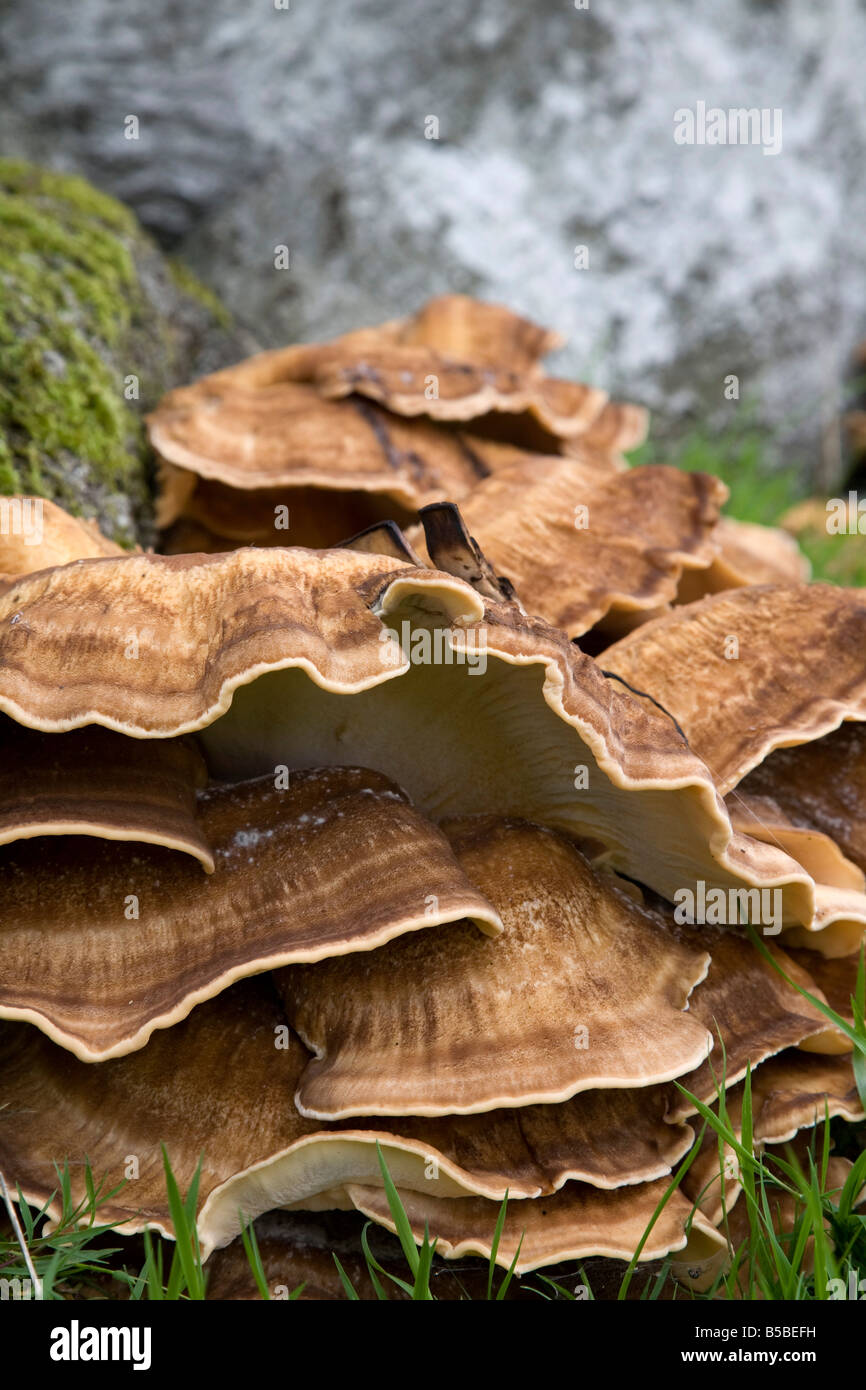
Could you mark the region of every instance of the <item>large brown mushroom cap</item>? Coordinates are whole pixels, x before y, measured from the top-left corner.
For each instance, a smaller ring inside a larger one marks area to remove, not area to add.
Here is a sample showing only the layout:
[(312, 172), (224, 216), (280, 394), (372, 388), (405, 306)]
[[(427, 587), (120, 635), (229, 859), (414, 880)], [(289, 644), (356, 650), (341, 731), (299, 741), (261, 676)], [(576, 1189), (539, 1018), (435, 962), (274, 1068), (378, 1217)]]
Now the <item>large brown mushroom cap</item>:
[(544, 375), (538, 360), (563, 340), (497, 305), (491, 305), (463, 296), (445, 296), (426, 305), (411, 319), (384, 325), (366, 338), (347, 334), (308, 359), (311, 378), (325, 397), (355, 393), (381, 402), (393, 412), (411, 417), (423, 414), (444, 421), (476, 421), (475, 431), (510, 435), (524, 444), (543, 439), (552, 448), (580, 437), (605, 450), (634, 448), (646, 435), (646, 412), (638, 407), (608, 403), (606, 393), (583, 384)]
[(265, 353), (169, 393), (148, 420), (149, 436), (161, 462), (158, 520), (173, 553), (196, 544), (213, 552), (239, 543), (333, 545), (378, 520), (412, 521), (414, 512), (433, 501), (462, 499), (501, 462), (488, 441), (501, 439), (519, 456), (526, 447), (553, 454), (577, 450), (600, 471), (621, 466), (618, 451), (636, 446), (646, 434), (646, 413), (637, 407), (613, 404), (596, 388), (543, 376), (537, 360), (560, 339), (506, 309), (460, 296), (442, 296), (410, 318), (351, 333), (324, 344), (302, 345)]
[[(719, 479), (666, 467), (642, 467), (618, 473), (578, 459), (525, 454), (516, 462), (500, 467), (477, 486), (461, 504), (463, 521), (497, 571), (510, 579), (527, 611), (539, 614), (572, 637), (579, 636), (609, 613), (638, 614), (673, 600), (684, 568), (709, 564), (714, 554), (713, 532), (727, 491)], [(409, 539), (419, 545), (416, 532)]]
[[(675, 610), (635, 631), (605, 652), (605, 664), (612, 672), (663, 705), (682, 728), (694, 750), (705, 760), (722, 791), (729, 793), (773, 751), (820, 740), (845, 722), (866, 719), (866, 671), (860, 655), (866, 636), (866, 606), (861, 592), (825, 585), (742, 588)], [(789, 823), (779, 807), (755, 802), (754, 792), (775, 791), (768, 780), (757, 779), (728, 798), (738, 827), (797, 858), (815, 880), (812, 928), (792, 931), (790, 944), (813, 946), (828, 955), (847, 954), (857, 948), (866, 918), (866, 898), (858, 871), (823, 834), (810, 834), (808, 822)]]
[[(148, 420), (153, 445), (165, 461), (185, 468), (193, 464), (193, 455), (184, 452), (172, 428), (171, 414), (180, 407), (198, 402), (214, 417), (223, 416), (228, 393), (245, 392), (250, 402), (276, 401), (289, 387), (308, 386), (326, 400), (353, 394), (382, 402), (394, 414), (465, 422), (495, 412), (532, 415), (554, 439), (571, 437), (587, 431), (603, 413), (608, 397), (595, 388), (542, 375), (538, 359), (562, 342), (559, 337), (498, 305), (491, 305), (463, 296), (445, 296), (429, 302), (413, 317), (350, 333), (323, 344), (299, 345), (259, 355), (168, 395)], [(597, 442), (615, 446), (617, 435), (636, 435), (637, 416), (633, 413), (614, 430), (607, 420)], [(206, 469), (209, 452), (196, 453)]]
[[(470, 586), (445, 574), (405, 565), (391, 558), (344, 550), (321, 552), (287, 549), (192, 557), (138, 556), (70, 565), (21, 580), (0, 599), (0, 708), (22, 723), (56, 733), (94, 722), (136, 737), (164, 738), (199, 729), (213, 776), (237, 778), (273, 773), (275, 766), (373, 765), (404, 787), (418, 808), (433, 817), (496, 813), (520, 815), (602, 843), (612, 866), (649, 884), (668, 898), (691, 876), (724, 885), (747, 883), (783, 885), (786, 919), (810, 927), (815, 917), (814, 884), (792, 859), (772, 847), (733, 833), (706, 767), (690, 752), (670, 719), (609, 680), (559, 632), (508, 603), (485, 602)], [(127, 658), (132, 633), (137, 659)]]
[(385, 1128), (422, 1145), (472, 1174), (478, 1191), (494, 1199), (508, 1191), (514, 1198), (533, 1197), (558, 1190), (573, 1179), (606, 1190), (651, 1181), (668, 1173), (694, 1142), (690, 1126), (672, 1123), (666, 1112), (665, 1087), (650, 1086), (641, 1088), (587, 1090), (560, 1104), (538, 1104), (468, 1115), (447, 1115), (436, 1118), (408, 1116), (346, 1120), (339, 1129)]
[(111, 730), (94, 727), (75, 731), (63, 739), (25, 729), (0, 715), (0, 845), (27, 838), (63, 835), (91, 835), (106, 839), (154, 844), (186, 852), (199, 859), (208, 873), (214, 868), (213, 853), (197, 817), (196, 791), (206, 785), (207, 773), (201, 753), (185, 740), (162, 740), (149, 746), (127, 740)]
[[(632, 1258), (667, 1188), (664, 1181), (608, 1192), (575, 1183), (549, 1198), (509, 1206), (496, 1253), (496, 1264), (509, 1269), (516, 1256), (515, 1271), (520, 1274), (563, 1260), (596, 1255), (625, 1259)], [(455, 1259), (474, 1253), (491, 1258), (498, 1215), (497, 1205), (482, 1198), (441, 1199), (421, 1192), (401, 1193), (414, 1238), (420, 1243), (426, 1228), (440, 1255)], [(725, 1240), (685, 1196), (675, 1191), (666, 1203), (642, 1249), (640, 1260), (652, 1260), (674, 1251), (681, 1251), (684, 1263), (704, 1262), (724, 1250)], [(351, 1183), (346, 1189), (356, 1209), (390, 1229), (396, 1229), (383, 1190)]]
[[(342, 550), (319, 553), (302, 550), (260, 551), (249, 549), (225, 556), (137, 556), (53, 569), (22, 580), (0, 598), (0, 644), (2, 659), (0, 706), (20, 723), (55, 733), (95, 722), (136, 737), (167, 738), (204, 727), (227, 709), (235, 689), (265, 671), (297, 664), (322, 688), (350, 692), (403, 673), (409, 662), (382, 660), (381, 623), (370, 608), (392, 590), (397, 598), (407, 570), (396, 562)], [(410, 587), (417, 600), (466, 623), (482, 618), (483, 604), (469, 587), (432, 571), (411, 571)]]
[(706, 762), (724, 794), (776, 748), (810, 742), (836, 729), (845, 720), (866, 720), (866, 597), (863, 592), (824, 584), (739, 588), (672, 611), (631, 633), (605, 653), (605, 667), (658, 700), (679, 723), (696, 753)]
[(317, 373), (331, 363), (360, 358), (364, 352), (390, 345), (427, 347), (459, 360), (473, 360), (487, 364), (509, 360), (517, 371), (532, 371), (541, 357), (563, 345), (560, 336), (518, 315), (505, 306), (485, 302), (466, 295), (448, 294), (431, 299), (411, 316), (351, 331), (325, 343), (300, 344), (261, 352), (237, 364), (214, 373), (204, 379), (210, 382), (236, 381), (250, 387), (264, 387), (284, 382), (314, 382)]
[(587, 1088), (644, 1086), (666, 1081), (701, 1064), (712, 1038), (685, 1008), (690, 992), (707, 971), (708, 955), (660, 934), (653, 919), (561, 837), (528, 824), (481, 820), (448, 827), (451, 840), (466, 874), (497, 907), (505, 928), (494, 949), (485, 949), (466, 928), (453, 928), (429, 950), (420, 942), (395, 945), (362, 958), (280, 971), (277, 977), (289, 1020), (316, 1056), (302, 1075), (295, 1100), (303, 1114), (332, 1120), (363, 1114), (465, 1114), (502, 1107), (561, 1101)]
[[(333, 506), (340, 492), (378, 495), (410, 510), (444, 493), (462, 497), (486, 472), (456, 435), (420, 421), (410, 425), (368, 403), (324, 400), (312, 386), (296, 382), (256, 392), (227, 382), (208, 395), (203, 382), (171, 392), (150, 424), (151, 442), (170, 471), (163, 474), (159, 522), (164, 527), (184, 513), (232, 536), (236, 524), (254, 525), (256, 537), (274, 531), (273, 505), (282, 500), (291, 507), (304, 505), (303, 489), (322, 489), (327, 495), (318, 499), (320, 507)], [(211, 484), (210, 488), (196, 487), (190, 473)], [(238, 499), (237, 491), (252, 494)]]
[(347, 1182), (381, 1183), (376, 1143), (380, 1143), (389, 1168), (404, 1189), (436, 1192), (444, 1197), (479, 1194), (498, 1202), (508, 1189), (515, 1200), (553, 1191), (575, 1176), (608, 1189), (657, 1179), (667, 1173), (692, 1141), (690, 1129), (663, 1123), (663, 1091), (589, 1093), (561, 1106), (438, 1120), (376, 1119), (329, 1127), (302, 1118), (289, 1099), (308, 1055), (289, 1029), (266, 980), (247, 980), (206, 1003), (172, 1031), (157, 1033), (145, 1050), (90, 1068), (24, 1024), (0, 1024), (0, 1169), (34, 1202), (45, 1203), (56, 1189), (55, 1161), (69, 1163), (74, 1199), (85, 1195), (84, 1160), (87, 1155), (95, 1178), (115, 1187), (134, 1155), (139, 1171), (100, 1213), (129, 1233), (150, 1226), (171, 1232), (159, 1144), (165, 1142), (180, 1187), (186, 1190), (202, 1157), (199, 1229), (205, 1255), (239, 1232), (239, 1209), (248, 1218), (281, 1205), (316, 1207), (337, 1201)]
[[(311, 1199), (348, 1179), (377, 1182), (376, 1138), (383, 1144), (387, 1160), (401, 1179), (423, 1183), (427, 1147), (393, 1140), (384, 1127), (358, 1136), (336, 1132), (317, 1138), (322, 1127), (304, 1120), (291, 1106), (292, 1087), (307, 1054), (288, 1028), (266, 981), (246, 981), (203, 1005), (170, 1032), (157, 1033), (146, 1048), (130, 1056), (89, 1067), (22, 1024), (2, 1024), (3, 1065), (0, 1086), (0, 1166), (32, 1202), (46, 1202), (56, 1188), (55, 1160), (69, 1161), (75, 1194), (84, 1192), (83, 1160), (89, 1158), (97, 1182), (104, 1176), (113, 1188), (122, 1177), (127, 1154), (137, 1159), (138, 1176), (102, 1209), (103, 1219), (122, 1224), (127, 1233), (151, 1226), (171, 1234), (172, 1226), (165, 1192), (160, 1145), (164, 1141), (180, 1186), (186, 1191), (201, 1157), (199, 1232), (205, 1254), (239, 1232), (238, 1207), (253, 1215), (286, 1201)], [(275, 1153), (292, 1148), (295, 1160), (281, 1169), (281, 1194), (262, 1176), (252, 1176), (244, 1193), (233, 1183), (224, 1202), (214, 1195), (220, 1186), (252, 1165), (267, 1163)], [(453, 1192), (478, 1191), (471, 1179), (443, 1161), (442, 1184)]]
[(96, 839), (32, 840), (3, 852), (4, 896), (0, 940), (0, 1017), (30, 1020), (86, 1062), (115, 1057), (144, 1046), (154, 1029), (169, 1027), (236, 979), (294, 961), (310, 961), (347, 951), (370, 951), (398, 935), (469, 918), (484, 931), (500, 931), (499, 916), (461, 871), (443, 835), (414, 811), (399, 790), (379, 774), (349, 769), (293, 774), (288, 790), (276, 789), (272, 779), (213, 789), (201, 798), (201, 838), (213, 848), (214, 874), (204, 881), (196, 864), (163, 848), (108, 846)]

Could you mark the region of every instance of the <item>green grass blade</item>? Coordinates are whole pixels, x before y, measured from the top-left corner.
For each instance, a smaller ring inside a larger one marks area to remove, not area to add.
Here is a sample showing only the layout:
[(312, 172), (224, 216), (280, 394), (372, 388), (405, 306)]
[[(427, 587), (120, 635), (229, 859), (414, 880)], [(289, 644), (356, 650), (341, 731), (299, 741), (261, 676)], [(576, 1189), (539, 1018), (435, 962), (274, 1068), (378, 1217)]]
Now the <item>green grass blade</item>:
[(369, 1222), (364, 1226), (361, 1235), (361, 1241), (368, 1269), (377, 1297), (381, 1301), (388, 1301), (387, 1291), (376, 1276), (381, 1274), (403, 1290), (409, 1298), (413, 1298), (413, 1286), (383, 1268), (373, 1255), (370, 1249), (367, 1232), (373, 1223)]
[(506, 1189), (497, 1217), (488, 1265), (487, 1290), (487, 1300), (491, 1301), (493, 1297), (493, 1283), (499, 1246), (506, 1218), (509, 1193)]
[(332, 1253), (332, 1257), (335, 1263), (342, 1286), (348, 1300), (355, 1301), (360, 1301), (360, 1298), (353, 1286), (336, 1253)]
[(512, 1281), (522, 1247), (525, 1232), (522, 1232), (514, 1257), (503, 1279), (496, 1296), (497, 1301), (503, 1301), (506, 1297), (508, 1289)]
[(430, 1275), (436, 1242), (429, 1242), (429, 1230), (426, 1223), (423, 1243), (419, 1249), (419, 1261), (413, 1289), (413, 1301), (434, 1301), (430, 1286)]
[(417, 1277), (419, 1262), (419, 1253), (406, 1212), (386, 1164), (379, 1141), (376, 1140), (376, 1149), (388, 1205), (404, 1255), (414, 1278)]
[(259, 1292), (263, 1300), (271, 1302), (271, 1296), (261, 1257), (253, 1222), (245, 1223), (243, 1213), (239, 1211), (239, 1216), (243, 1248)]
[[(184, 1285), (189, 1298), (203, 1302), (205, 1295), (205, 1283), (195, 1222), (195, 1214), (201, 1170), (200, 1160), (186, 1199), (182, 1199), (164, 1144), (162, 1149), (166, 1188), (170, 1213), (175, 1232), (175, 1258), (169, 1283), (169, 1297), (179, 1297)], [(174, 1281), (175, 1268), (179, 1269), (183, 1280)]]

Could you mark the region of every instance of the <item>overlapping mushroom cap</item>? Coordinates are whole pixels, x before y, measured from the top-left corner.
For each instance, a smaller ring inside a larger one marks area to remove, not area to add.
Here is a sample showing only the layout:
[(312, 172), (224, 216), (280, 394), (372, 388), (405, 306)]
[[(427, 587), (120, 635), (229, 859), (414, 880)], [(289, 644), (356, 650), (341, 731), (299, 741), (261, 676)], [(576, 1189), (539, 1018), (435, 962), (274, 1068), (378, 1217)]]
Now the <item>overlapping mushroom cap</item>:
[[(445, 997), (462, 988), (467, 1008), (442, 1012), (438, 1056), (420, 1039), (417, 1065), (392, 1076), (379, 1058), (361, 1101), (335, 1110), (389, 1141), (397, 1176), (408, 1182), (431, 1150), (451, 1177), (440, 1195), (530, 1198), (574, 1180), (607, 1190), (664, 1176), (690, 1136), (665, 1120), (662, 1082), (693, 1069), (712, 1045), (708, 1030), (684, 1008), (709, 963), (705, 951), (662, 939), (627, 889), (549, 829), (489, 818), (492, 811), (540, 812), (581, 835), (588, 851), (668, 886), (685, 853), (723, 878), (741, 871), (710, 848), (727, 819), (704, 771), (665, 718), (609, 683), (566, 639), (504, 602), (486, 604), (466, 582), (373, 554), (274, 550), (200, 559), (140, 556), (75, 563), (18, 580), (0, 601), (0, 688), (8, 749), (1, 1009), (15, 1066), (5, 1068), (6, 1165), (35, 1199), (48, 1196), (50, 1142), (71, 1153), (83, 1134), (92, 1163), (112, 1167), (98, 1136), (141, 1121), (177, 1147), (168, 1094), (203, 1093), (196, 1130), (187, 1094), (183, 1134), (201, 1145), (209, 1136), (216, 1188), (254, 1192), (253, 1213), (277, 1204), (348, 1201), (379, 1174), (372, 1140), (315, 1139), (328, 1155), (355, 1155), (351, 1162), (303, 1178), (311, 1136), (333, 1133), (291, 1106), (315, 1064), (295, 1041), (291, 1082), (274, 1074), (276, 1131), (255, 1125), (256, 1145), (225, 1148), (199, 1068), (224, 1076), (208, 1059), (214, 1028), (225, 1045), (231, 981), (277, 968), (286, 1000), (304, 985), (298, 962), (350, 953), (354, 964), (330, 1000), (354, 1001), (344, 1024), (383, 1007), (396, 980), (396, 1036), (412, 1038), (405, 1003), (430, 997), (430, 968), (440, 972)], [(679, 828), (677, 854), (661, 849), (657, 877), (628, 804), (640, 791)], [(413, 987), (408, 965), (391, 978), (384, 942), (417, 929), (444, 936)], [(464, 1076), (446, 1066), (474, 1010), (479, 1061)], [(281, 722), (235, 704), (274, 677), (291, 683), (267, 696), (284, 711)], [(118, 1210), (118, 1220), (165, 1223), (143, 1185)], [(593, 1229), (594, 1200), (568, 1211), (567, 1238), (582, 1250)], [(476, 958), (466, 933), (498, 932), (507, 916), (506, 951)], [(213, 774), (271, 770), (256, 780), (205, 786), (196, 729)], [(249, 985), (239, 1023), (255, 1039), (285, 1027), (280, 1011), (262, 1035)], [(453, 664), (418, 664), (416, 645), (448, 637)], [(352, 766), (362, 748), (368, 761), (409, 781), (416, 805), (382, 773)], [(525, 728), (521, 776), (499, 764)], [(458, 855), (428, 818), (458, 813), (477, 817), (446, 828)], [(21, 1114), (21, 1086), (44, 1090), (46, 1104)], [(233, 1205), (216, 1226), (215, 1243), (235, 1231)], [(492, 1072), (496, 1026), (512, 1039)], [(24, 1019), (49, 1036), (20, 1045)], [(531, 1008), (516, 1005), (528, 974)], [(620, 1016), (630, 1016), (631, 1037), (617, 1035)], [(635, 1132), (630, 1147), (615, 1138), (623, 1126)], [(177, 1028), (184, 1026), (192, 1039), (178, 1049)], [(398, 693), (378, 709), (368, 697)], [(124, 1153), (143, 1142), (131, 1132)]]
[[(139, 556), (65, 566), (26, 578), (0, 597), (0, 707), (16, 720), (47, 732), (65, 732), (93, 722), (137, 738), (164, 739), (198, 731), (212, 776), (238, 780), (290, 766), (369, 765), (391, 777), (429, 817), (513, 813), (591, 840), (613, 868), (648, 884), (671, 902), (684, 879), (701, 877), (722, 891), (747, 885), (780, 886), (785, 920), (808, 931), (825, 927), (811, 877), (783, 851), (733, 831), (710, 776), (669, 718), (606, 677), (556, 629), (524, 615), (516, 604), (483, 599), (471, 586), (450, 576), (357, 551), (244, 550), (223, 557)], [(839, 910), (839, 930), (858, 927)]]
[[(0, 984), (0, 1017), (28, 1019), (85, 1060), (100, 1060), (142, 1047), (154, 1029), (169, 1026), (235, 979), (281, 965), (374, 948), (400, 934), (467, 919), (467, 930), (500, 931), (499, 914), (461, 871), (443, 835), (408, 805), (405, 796), (381, 775), (351, 768), (295, 773), (288, 790), (275, 790), (272, 778), (210, 789), (199, 800), (196, 828), (214, 871), (204, 883), (199, 868), (189, 856), (141, 844), (116, 847), (97, 839), (31, 842), (4, 857), (5, 887), (0, 939), (6, 964)], [(58, 895), (46, 913), (47, 883)]]
[[(827, 1019), (826, 1005), (849, 1023), (866, 912), (859, 729), (864, 716), (862, 596), (808, 585), (793, 546), (718, 517), (725, 490), (713, 479), (660, 467), (625, 469), (620, 455), (640, 434), (641, 414), (541, 370), (552, 336), (506, 310), (450, 295), (406, 319), (327, 343), (268, 353), (171, 395), (150, 421), (164, 467), (163, 515), (174, 551), (225, 544), (226, 554), (118, 555), (75, 531), (40, 564), (23, 566), (10, 548), (0, 600), (0, 941), (0, 1168), (35, 1203), (51, 1199), (57, 1162), (69, 1161), (73, 1193), (86, 1196), (85, 1162), (119, 1188), (102, 1218), (171, 1232), (160, 1144), (185, 1189), (202, 1157), (199, 1226), (204, 1253), (228, 1243), (247, 1219), (272, 1210), (354, 1210), (392, 1226), (378, 1153), (385, 1158), (419, 1240), (426, 1225), (446, 1256), (491, 1252), (502, 1197), (510, 1204), (496, 1259), (524, 1270), (594, 1253), (631, 1258), (652, 1222), (641, 1259), (676, 1251), (688, 1272), (713, 1269), (724, 1251), (714, 1147), (705, 1140), (683, 1187), (656, 1212), (674, 1167), (699, 1140), (698, 1111), (725, 1091), (733, 1122), (750, 1067), (756, 1144), (775, 1144), (829, 1113), (861, 1117), (848, 1031)], [(764, 953), (743, 932), (749, 922), (765, 935)]]
[[(0, 1167), (16, 1176), (27, 1196), (41, 1203), (50, 1198), (55, 1182), (53, 1159), (61, 1148), (71, 1162), (73, 1189), (82, 1189), (84, 1156), (115, 1185), (130, 1154), (138, 1158), (138, 1177), (115, 1198), (104, 1215), (133, 1231), (149, 1225), (171, 1230), (158, 1137), (167, 1144), (178, 1180), (187, 1186), (203, 1153), (200, 1230), (205, 1252), (231, 1238), (239, 1230), (239, 1211), (250, 1217), (275, 1207), (327, 1205), (350, 1184), (374, 1185), (382, 1180), (375, 1145), (381, 1144), (391, 1172), (404, 1191), (435, 1191), (442, 1201), (475, 1194), (489, 1201), (493, 1212), (507, 1189), (517, 1201), (556, 1191), (576, 1178), (592, 1189), (612, 1194), (607, 1207), (617, 1211), (619, 1188), (663, 1177), (692, 1140), (687, 1127), (665, 1124), (660, 1090), (588, 1093), (563, 1106), (528, 1106), (515, 1124), (512, 1112), (424, 1121), (394, 1117), (333, 1125), (305, 1119), (293, 1106), (290, 1097), (309, 1055), (288, 1027), (274, 991), (263, 981), (240, 983), (203, 1006), (171, 1032), (159, 1032), (142, 1052), (95, 1067), (86, 1066), (33, 1030), (25, 1039), (16, 1025), (0, 1024), (5, 1107), (0, 1113)], [(683, 1211), (677, 1211), (666, 1232), (674, 1244), (683, 1243)], [(624, 1191), (625, 1210), (645, 1211), (646, 1196), (631, 1204)]]
[(299, 345), (265, 353), (170, 393), (149, 418), (150, 439), (161, 461), (160, 520), (169, 552), (225, 551), (243, 544), (329, 546), (386, 520), (408, 527), (423, 508), (444, 499), (462, 505), (467, 525), (492, 563), (519, 589), (525, 607), (577, 637), (601, 622), (600, 636), (608, 641), (678, 600), (761, 580), (807, 577), (796, 544), (784, 533), (719, 517), (727, 491), (718, 479), (653, 465), (627, 470), (622, 452), (643, 442), (646, 413), (636, 406), (613, 404), (599, 389), (545, 375), (539, 359), (560, 343), (557, 336), (499, 306), (452, 294), (432, 300), (412, 317), (353, 332), (325, 344)]
[(157, 845), (190, 853), (211, 873), (214, 865), (212, 848), (197, 815), (196, 792), (207, 784), (207, 769), (201, 753), (190, 740), (164, 740), (152, 747), (127, 742), (112, 732), (93, 726), (77, 730), (60, 743), (49, 735), (26, 729), (3, 715), (0, 730), (0, 845), (45, 836), (73, 835)]
[[(715, 477), (663, 467), (638, 467), (624, 471), (601, 469), (596, 461), (571, 457), (548, 457), (526, 453), (502, 464), (461, 502), (462, 519), (497, 572), (508, 577), (527, 610), (540, 615), (575, 638), (603, 620), (611, 632), (675, 600), (685, 571), (709, 564), (716, 551), (715, 530), (727, 491)], [(410, 531), (407, 538), (421, 550), (423, 543), (418, 531)]]
[[(420, 1114), (466, 1113), (562, 1100), (588, 1088), (649, 1086), (690, 1070), (704, 1059), (712, 1043), (705, 1028), (684, 1009), (693, 988), (705, 974), (711, 958), (700, 950), (665, 938), (639, 906), (561, 837), (528, 824), (482, 818), (445, 825), (465, 872), (497, 905), (505, 930), (489, 950), (467, 926), (453, 929), (429, 950), (424, 942), (398, 944), (367, 957), (278, 972), (278, 985), (291, 1023), (316, 1056), (300, 1078), (296, 1100), (303, 1114), (335, 1119), (378, 1112)], [(340, 1002), (348, 993), (357, 1001), (350, 1012)], [(392, 1075), (382, 1075), (391, 1058)]]
[[(411, 318), (352, 333), (325, 344), (297, 346), (265, 353), (169, 394), (149, 420), (150, 439), (164, 466), (161, 523), (168, 527), (182, 517), (215, 537), (207, 548), (223, 548), (216, 537), (284, 544), (287, 527), (295, 544), (332, 544), (400, 507), (406, 515), (438, 497), (459, 500), (496, 466), (496, 454), (486, 455), (486, 440), (503, 434), (522, 450), (528, 439), (553, 454), (579, 440), (598, 456), (598, 467), (615, 467), (614, 451), (639, 443), (645, 431), (645, 413), (635, 407), (612, 406), (598, 389), (545, 376), (538, 359), (559, 343), (556, 336), (507, 310), (457, 295), (431, 301)], [(294, 510), (294, 517), (274, 519), (280, 502)]]
[(628, 635), (605, 653), (605, 667), (656, 698), (680, 724), (692, 747), (710, 767), (720, 789), (726, 794), (776, 749), (811, 743), (838, 728), (845, 721), (866, 720), (866, 593), (825, 584), (743, 587), (675, 610)]
[[(679, 724), (693, 749), (705, 760), (726, 800), (735, 826), (793, 856), (816, 880), (816, 920), (830, 925), (829, 954), (845, 954), (857, 948), (858, 935), (838, 925), (863, 920), (864, 896), (860, 733), (866, 714), (866, 602), (862, 591), (815, 584), (749, 587), (721, 594), (671, 612), (636, 631), (606, 650), (604, 666), (660, 703)], [(814, 944), (796, 932), (791, 939), (802, 945)]]

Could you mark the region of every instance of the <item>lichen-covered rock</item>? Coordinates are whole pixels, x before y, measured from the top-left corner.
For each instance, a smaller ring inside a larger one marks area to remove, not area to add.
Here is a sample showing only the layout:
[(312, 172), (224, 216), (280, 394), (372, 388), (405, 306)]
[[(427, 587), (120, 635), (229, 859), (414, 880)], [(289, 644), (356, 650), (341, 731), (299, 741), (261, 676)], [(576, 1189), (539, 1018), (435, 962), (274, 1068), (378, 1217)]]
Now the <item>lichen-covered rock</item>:
[(75, 514), (95, 518), (105, 533), (123, 544), (152, 541), (151, 464), (140, 417), (171, 384), (232, 360), (245, 346), (214, 297), (161, 254), (128, 209), (80, 179), (9, 160), (0, 160), (0, 494), (23, 492), (50, 498)]
[[(318, 338), (405, 313), (435, 294), (457, 290), (499, 301), (566, 334), (569, 344), (555, 368), (651, 407), (656, 438), (701, 424), (728, 437), (753, 407), (761, 426), (771, 425), (787, 463), (816, 459), (849, 348), (864, 336), (866, 181), (858, 177), (866, 134), (866, 8), (861, 0), (730, 0), (724, 4), (517, 0), (356, 0), (355, 4), (213, 0), (205, 7), (160, 0), (132, 8), (112, 0), (30, 0), (4, 7), (0, 71), (5, 149), (84, 173), (123, 199), (164, 244), (181, 245), (187, 261), (267, 346)], [(752, 145), (676, 144), (674, 112), (696, 110), (699, 101), (709, 108), (781, 110), (783, 141), (776, 157)], [(291, 251), (290, 265), (275, 270), (275, 247)], [(728, 375), (738, 376), (739, 399), (724, 395)]]

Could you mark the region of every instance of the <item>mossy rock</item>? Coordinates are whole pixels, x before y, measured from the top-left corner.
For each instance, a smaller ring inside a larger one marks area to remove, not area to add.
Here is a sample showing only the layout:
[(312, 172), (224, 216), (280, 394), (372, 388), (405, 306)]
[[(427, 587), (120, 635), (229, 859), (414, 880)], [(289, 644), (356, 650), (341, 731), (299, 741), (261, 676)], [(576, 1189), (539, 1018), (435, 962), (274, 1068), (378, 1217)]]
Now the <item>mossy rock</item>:
[(149, 543), (153, 540), (152, 464), (141, 419), (168, 387), (238, 358), (250, 347), (236, 336), (217, 300), (183, 268), (172, 265), (145, 234), (130, 211), (79, 178), (10, 160), (0, 160), (0, 494), (20, 492), (51, 498), (76, 515), (95, 517), (104, 532), (122, 544)]

